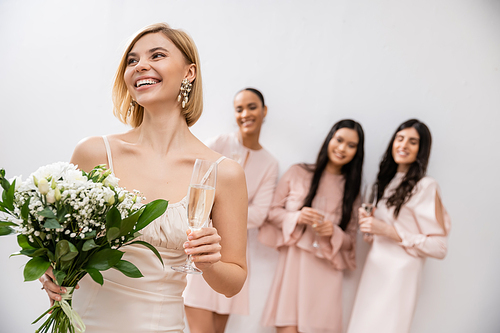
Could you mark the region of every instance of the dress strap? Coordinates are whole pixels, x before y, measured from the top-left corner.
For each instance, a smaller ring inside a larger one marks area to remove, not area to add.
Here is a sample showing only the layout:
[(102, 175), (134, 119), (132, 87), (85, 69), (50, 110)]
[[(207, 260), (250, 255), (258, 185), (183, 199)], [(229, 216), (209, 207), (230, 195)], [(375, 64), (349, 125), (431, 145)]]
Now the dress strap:
[(227, 157), (223, 156), (222, 156), (215, 162), (217, 165)]
[(107, 157), (109, 168), (110, 169), (113, 174), (114, 172), (114, 171), (113, 167), (111, 151), (108, 139), (107, 140), (107, 136), (102, 136), (106, 149)]

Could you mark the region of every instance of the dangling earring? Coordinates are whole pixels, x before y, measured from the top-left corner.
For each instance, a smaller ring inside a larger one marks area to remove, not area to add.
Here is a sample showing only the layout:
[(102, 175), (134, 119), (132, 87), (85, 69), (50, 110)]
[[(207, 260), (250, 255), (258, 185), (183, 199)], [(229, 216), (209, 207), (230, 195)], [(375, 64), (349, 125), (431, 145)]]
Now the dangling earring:
[(132, 99), (129, 106), (127, 113), (127, 118), (130, 117), (133, 111), (134, 110), (137, 103), (137, 102)]
[(178, 101), (180, 101), (183, 95), (182, 108), (185, 108), (185, 106), (187, 103), (189, 98), (189, 94), (191, 90), (192, 86), (188, 79), (184, 78), (181, 84), (179, 96), (178, 94)]

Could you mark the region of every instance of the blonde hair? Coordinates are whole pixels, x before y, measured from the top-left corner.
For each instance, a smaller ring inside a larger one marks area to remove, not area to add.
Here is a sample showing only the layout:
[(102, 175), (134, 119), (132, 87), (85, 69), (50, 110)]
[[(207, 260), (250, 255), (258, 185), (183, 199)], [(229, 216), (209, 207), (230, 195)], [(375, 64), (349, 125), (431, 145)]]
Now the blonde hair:
[(193, 85), (189, 96), (189, 100), (186, 104), (185, 108), (181, 109), (188, 126), (194, 125), (201, 115), (203, 108), (202, 80), (198, 52), (195, 44), (191, 37), (185, 32), (177, 29), (172, 29), (167, 23), (156, 23), (143, 28), (134, 35), (126, 48), (121, 60), (115, 76), (112, 92), (112, 98), (114, 106), (113, 113), (120, 121), (133, 127), (137, 127), (143, 122), (144, 108), (135, 102), (130, 114), (128, 114), (132, 98), (126, 86), (124, 79), (124, 75), (127, 65), (127, 58), (129, 53), (137, 41), (145, 35), (148, 34), (161, 32), (179, 49), (184, 56), (187, 62), (196, 66), (196, 77), (191, 84)]

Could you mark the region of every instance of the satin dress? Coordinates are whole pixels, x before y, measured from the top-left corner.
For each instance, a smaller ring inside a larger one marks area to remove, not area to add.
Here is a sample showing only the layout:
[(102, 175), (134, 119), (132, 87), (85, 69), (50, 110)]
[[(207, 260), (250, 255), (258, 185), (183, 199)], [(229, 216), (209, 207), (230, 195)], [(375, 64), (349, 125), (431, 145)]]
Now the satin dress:
[[(73, 301), (73, 306), (82, 318), (86, 326), (86, 333), (119, 333), (184, 332), (184, 310), (182, 293), (186, 284), (186, 274), (173, 271), (170, 267), (182, 265), (186, 259), (183, 247), (186, 237), (185, 232), (188, 228), (186, 208), (187, 202), (187, 196), (179, 202), (169, 204), (165, 213), (141, 231), (142, 235), (140, 239), (150, 243), (159, 251), (164, 263), (164, 267), (153, 253), (142, 245), (131, 245), (121, 248), (125, 253), (122, 259), (129, 261), (138, 267), (144, 276), (140, 278), (129, 278), (117, 270), (111, 269), (103, 272), (104, 282), (102, 286), (94, 282), (88, 274), (79, 282), (80, 288), (74, 292)], [(109, 168), (113, 168), (110, 148), (106, 138), (104, 137), (107, 150)]]
[(379, 219), (393, 226), (402, 240), (399, 243), (384, 236), (374, 235), (374, 239), (366, 260), (357, 293), (347, 332), (352, 333), (408, 333), (410, 329), (418, 298), (422, 272), (427, 256), (439, 259), (444, 258), (447, 252), (447, 237), (450, 230), (450, 219), (446, 210), (442, 206), (443, 220), (443, 225), (436, 218), (436, 197), (439, 193), (439, 187), (436, 181), (430, 177), (424, 177), (417, 184), (409, 201), (403, 205), (397, 218), (394, 218), (394, 207), (387, 209), (386, 202), (401, 182), (405, 174), (397, 173), (386, 189), (383, 198), (378, 204), (374, 214), (375, 218)]

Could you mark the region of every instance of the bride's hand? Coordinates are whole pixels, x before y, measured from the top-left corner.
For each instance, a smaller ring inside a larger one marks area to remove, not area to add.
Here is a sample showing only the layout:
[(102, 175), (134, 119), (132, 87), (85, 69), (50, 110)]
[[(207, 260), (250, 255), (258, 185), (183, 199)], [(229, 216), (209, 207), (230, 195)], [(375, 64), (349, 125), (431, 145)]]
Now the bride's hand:
[(187, 230), (186, 232), (188, 236), (188, 241), (184, 243), (185, 253), (192, 256), (192, 260), (196, 265), (196, 267), (202, 270), (209, 267), (220, 260), (221, 256), (220, 252), (221, 248), (220, 242), (221, 238), (218, 234), (216, 229), (212, 227), (208, 227), (195, 231)]
[[(45, 273), (39, 279), (42, 285), (41, 289), (46, 291), (49, 297), (50, 301), (50, 305), (53, 307), (54, 301), (61, 301), (61, 295), (67, 292), (66, 288), (60, 286), (54, 283), (55, 279), (52, 267), (49, 267)], [(78, 284), (75, 289), (79, 288)]]
[(53, 274), (53, 270), (50, 266), (45, 273), (45, 274), (40, 277), (39, 280), (41, 282), (42, 286), (42, 290), (45, 290), (49, 297), (50, 301), (50, 305), (53, 306), (55, 300), (56, 301), (61, 301), (61, 294), (65, 293), (66, 289), (54, 283), (55, 278)]

